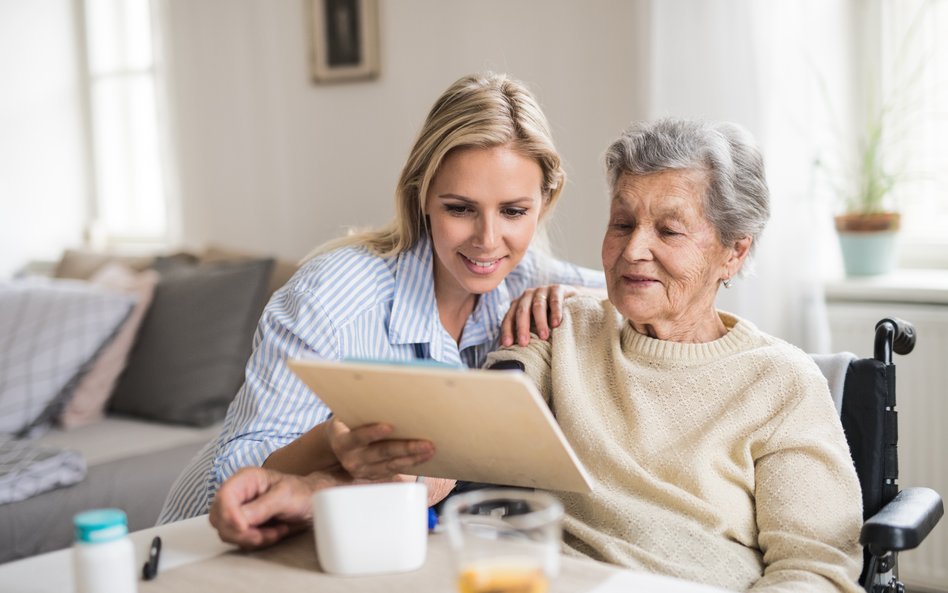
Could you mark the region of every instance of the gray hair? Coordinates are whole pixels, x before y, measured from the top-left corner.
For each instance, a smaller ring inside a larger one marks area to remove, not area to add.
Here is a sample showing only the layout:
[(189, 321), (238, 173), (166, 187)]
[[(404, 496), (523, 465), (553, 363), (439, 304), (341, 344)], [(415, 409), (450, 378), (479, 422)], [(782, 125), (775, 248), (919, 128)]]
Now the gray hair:
[(708, 189), (704, 199), (704, 214), (717, 231), (719, 238), (724, 245), (731, 245), (740, 238), (749, 236), (753, 239), (748, 259), (753, 255), (758, 239), (769, 217), (769, 192), (766, 181), (762, 155), (750, 134), (738, 124), (668, 118), (655, 121), (635, 123), (622, 132), (620, 136), (606, 151), (605, 162), (610, 186), (614, 192), (622, 175), (645, 175), (670, 170), (703, 170), (709, 178)]

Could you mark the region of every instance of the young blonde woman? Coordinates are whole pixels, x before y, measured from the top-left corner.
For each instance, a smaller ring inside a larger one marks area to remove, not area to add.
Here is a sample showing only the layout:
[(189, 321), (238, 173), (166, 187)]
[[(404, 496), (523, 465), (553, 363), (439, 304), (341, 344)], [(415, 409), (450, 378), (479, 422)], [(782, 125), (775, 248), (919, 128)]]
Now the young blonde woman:
[[(434, 104), (408, 158), (396, 190), (396, 218), (383, 229), (336, 240), (318, 249), (268, 304), (260, 320), (244, 384), (229, 409), (221, 435), (198, 455), (172, 488), (158, 522), (178, 520), (207, 512), (222, 484), (242, 468), (255, 467), (221, 491), (231, 541), (252, 546), (271, 542), (305, 517), (281, 511), (289, 520), (273, 523), (265, 508), (280, 497), (282, 489), (311, 489), (352, 480), (416, 479), (399, 473), (433, 456), (431, 442), (386, 440), (391, 426), (348, 427), (332, 419), (329, 409), (290, 372), (284, 361), (291, 357), (421, 359), (479, 368), (492, 348), (529, 340), (530, 324), (544, 338), (560, 321), (563, 299), (583, 287), (604, 287), (604, 275), (553, 259), (532, 245), (543, 242), (542, 224), (562, 192), (565, 176), (543, 111), (524, 85), (503, 75), (489, 74), (466, 76), (450, 86)], [(452, 481), (429, 479), (429, 500), (434, 504), (453, 488)]]

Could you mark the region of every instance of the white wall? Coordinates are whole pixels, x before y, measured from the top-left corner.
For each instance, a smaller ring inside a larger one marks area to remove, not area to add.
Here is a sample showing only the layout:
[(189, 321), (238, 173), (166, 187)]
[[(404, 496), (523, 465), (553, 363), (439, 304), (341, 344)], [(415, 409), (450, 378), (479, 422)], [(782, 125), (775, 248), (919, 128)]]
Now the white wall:
[(180, 156), (178, 175), (182, 217), (181, 237), (188, 245), (217, 244), (297, 258), (319, 243), (341, 233), (347, 225), (381, 225), (393, 215), (393, 189), (410, 145), (431, 103), (452, 81), (469, 72), (487, 69), (506, 72), (531, 84), (547, 112), (570, 179), (554, 220), (555, 248), (560, 255), (589, 266), (599, 267), (599, 247), (607, 209), (600, 157), (606, 146), (629, 121), (643, 115), (646, 93), (643, 81), (647, 5), (644, 1), (490, 0), (475, 2), (432, 0), (381, 1), (381, 77), (375, 81), (328, 85), (311, 83), (307, 70), (306, 0), (164, 0), (163, 9), (170, 59), (168, 66), (175, 140)]
[(64, 246), (79, 243), (88, 199), (77, 70), (75, 32), (71, 0), (0, 0), (0, 278), (8, 277), (30, 259), (56, 259)]
[[(482, 0), (381, 0), (381, 76), (378, 80), (332, 85), (313, 84), (308, 73), (308, 0), (155, 0), (162, 17), (172, 139), (176, 151), (177, 235), (186, 246), (218, 245), (295, 259), (349, 227), (384, 224), (393, 214), (393, 190), (400, 168), (428, 108), (441, 91), (463, 74), (484, 69), (502, 70), (529, 82), (546, 108), (570, 178), (554, 221), (554, 244), (560, 256), (596, 268), (607, 206), (601, 161), (603, 149), (630, 120), (668, 113), (730, 119), (744, 123), (764, 142), (770, 164), (775, 215), (761, 245), (761, 273), (723, 295), (721, 306), (754, 319), (766, 330), (814, 350), (820, 349), (824, 322), (808, 310), (821, 299), (817, 266), (837, 251), (799, 241), (798, 227), (822, 220), (806, 202), (811, 165), (794, 122), (812, 121), (795, 81), (803, 70), (783, 62), (818, 48), (812, 37), (835, 39), (849, 18), (850, 0), (805, 1), (802, 16), (776, 0), (631, 0)], [(55, 258), (62, 246), (80, 242), (86, 196), (74, 69), (71, 0), (0, 1), (0, 76), (6, 92), (0, 94), (0, 275), (31, 258)], [(824, 63), (841, 52), (829, 50), (810, 57)], [(787, 117), (788, 108), (804, 108), (801, 116)]]

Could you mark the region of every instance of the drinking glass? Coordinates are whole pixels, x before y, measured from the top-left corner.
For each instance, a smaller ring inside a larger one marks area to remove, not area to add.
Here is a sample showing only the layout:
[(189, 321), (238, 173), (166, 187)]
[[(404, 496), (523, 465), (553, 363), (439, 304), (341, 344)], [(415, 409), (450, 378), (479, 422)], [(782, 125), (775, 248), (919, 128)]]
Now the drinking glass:
[(550, 581), (558, 574), (563, 506), (556, 498), (545, 492), (516, 489), (484, 489), (471, 491), (451, 498), (446, 502), (442, 516), (455, 561), (458, 589), (460, 593), (545, 593), (549, 588)]

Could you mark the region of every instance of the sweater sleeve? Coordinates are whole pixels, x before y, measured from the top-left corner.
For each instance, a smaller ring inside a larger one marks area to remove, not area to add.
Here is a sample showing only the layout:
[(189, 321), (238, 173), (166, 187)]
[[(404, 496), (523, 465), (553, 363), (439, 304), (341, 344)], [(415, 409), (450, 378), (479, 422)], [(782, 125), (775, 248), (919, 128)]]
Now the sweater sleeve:
[(501, 361), (514, 360), (521, 362), (524, 366), (525, 373), (537, 387), (541, 395), (548, 404), (550, 404), (552, 393), (551, 371), (552, 351), (550, 342), (539, 338), (536, 334), (531, 334), (531, 340), (527, 346), (514, 346), (500, 349), (488, 355), (485, 367), (489, 367)]
[(801, 591), (860, 591), (857, 582), (862, 563), (862, 554), (858, 539), (862, 521), (861, 492), (843, 432), (822, 375), (815, 368), (812, 373), (804, 370), (797, 380), (798, 395), (777, 418), (778, 425), (755, 454), (755, 497), (758, 528), (758, 544), (763, 554), (764, 574), (750, 590), (756, 592)]

